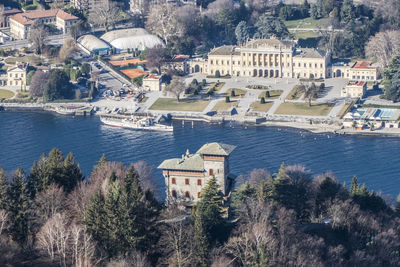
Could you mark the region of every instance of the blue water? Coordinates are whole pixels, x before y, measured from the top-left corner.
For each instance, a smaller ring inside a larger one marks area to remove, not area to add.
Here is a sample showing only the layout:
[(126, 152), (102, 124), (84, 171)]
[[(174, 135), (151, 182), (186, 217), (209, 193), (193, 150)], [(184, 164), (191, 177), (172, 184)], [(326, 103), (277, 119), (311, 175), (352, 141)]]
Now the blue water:
[[(296, 129), (269, 127), (254, 127), (209, 125), (204, 123), (195, 123), (194, 128), (187, 122), (183, 128), (181, 123), (175, 123), (174, 133), (142, 132), (103, 126), (97, 117), (87, 118), (75, 118), (43, 113), (12, 113), (2, 112), (0, 116), (0, 164), (8, 173), (21, 166), (26, 170), (30, 169), (33, 161), (39, 158), (42, 153), (47, 153), (54, 147), (60, 148), (65, 154), (72, 151), (80, 164), (85, 175), (89, 175), (92, 167), (104, 152), (109, 160), (130, 163), (143, 160), (156, 167), (165, 159), (181, 156), (188, 149), (193, 152), (206, 142), (222, 142), (238, 146), (231, 156), (231, 171), (237, 174), (243, 174), (255, 168), (266, 168), (272, 173), (277, 171), (282, 162), (286, 164), (303, 164), (315, 174), (330, 170), (343, 182), (350, 183), (353, 175), (357, 175), (360, 182), (377, 191), (395, 196), (400, 192), (400, 158), (398, 152), (400, 148), (400, 138), (391, 138), (352, 136), (337, 136), (330, 134), (313, 134)], [(158, 169), (155, 174), (159, 177), (160, 185), (164, 181)]]

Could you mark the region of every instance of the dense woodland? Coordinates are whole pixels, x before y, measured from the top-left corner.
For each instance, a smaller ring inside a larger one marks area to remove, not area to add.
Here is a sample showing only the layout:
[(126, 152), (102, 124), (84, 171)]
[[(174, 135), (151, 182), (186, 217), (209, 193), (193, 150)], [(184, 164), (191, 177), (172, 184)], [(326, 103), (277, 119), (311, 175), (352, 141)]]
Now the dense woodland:
[(101, 158), (88, 177), (84, 178), (78, 164), (71, 153), (64, 157), (60, 150), (54, 148), (48, 155), (44, 154), (34, 163), (29, 173), (19, 168), (13, 173), (0, 172), (0, 266), (7, 266), (334, 266), (400, 266), (400, 204), (386, 203), (382, 197), (359, 184), (355, 176), (350, 187), (339, 184), (332, 172), (313, 176), (303, 166), (281, 166), (278, 173), (270, 174), (266, 169), (256, 169), (237, 178), (236, 188), (231, 197), (229, 217), (216, 181), (212, 179), (203, 190), (201, 199), (189, 213), (173, 202), (168, 205), (160, 201), (161, 191), (155, 186), (160, 178), (153, 175), (153, 167), (143, 162), (134, 163), (128, 167), (121, 163), (108, 161), (105, 156)]

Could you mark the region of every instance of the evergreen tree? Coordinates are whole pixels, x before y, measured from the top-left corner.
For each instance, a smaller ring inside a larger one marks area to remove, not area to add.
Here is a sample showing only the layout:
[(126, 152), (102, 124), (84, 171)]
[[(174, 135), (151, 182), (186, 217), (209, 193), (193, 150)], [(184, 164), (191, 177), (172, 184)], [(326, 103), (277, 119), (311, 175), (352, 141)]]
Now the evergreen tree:
[(0, 166), (0, 210), (8, 210), (9, 206), (9, 197), (8, 195), (9, 185), (6, 179), (6, 176), (3, 169)]
[(63, 175), (59, 178), (61, 178), (60, 181), (54, 181), (57, 183), (61, 186), (63, 186), (64, 190), (67, 192), (71, 192), (79, 182), (83, 180), (84, 178), (78, 163), (75, 162), (74, 155), (70, 152), (66, 157), (64, 160), (63, 169)]
[(107, 194), (106, 195), (104, 207), (105, 213), (105, 221), (107, 229), (107, 237), (106, 243), (107, 251), (108, 255), (112, 257), (116, 256), (123, 251), (122, 237), (121, 220), (120, 212), (119, 211), (120, 207), (120, 203), (121, 191), (119, 182), (116, 177), (114, 171), (110, 177)]
[(341, 8), (340, 15), (342, 22), (346, 23), (350, 23), (354, 21), (355, 17), (355, 8), (352, 0), (345, 0)]
[(26, 243), (28, 236), (29, 231), (28, 227), (29, 211), (28, 212), (29, 204), (29, 193), (27, 188), (27, 184), (25, 180), (25, 173), (21, 167), (16, 170), (13, 176), (13, 179), (9, 190), (10, 206), (9, 208), (10, 214), (11, 229), (10, 230), (13, 240), (22, 246)]
[(247, 25), (246, 21), (240, 21), (236, 27), (235, 32), (237, 43), (239, 45), (241, 45), (245, 43), (250, 37), (250, 29)]
[(201, 191), (201, 198), (194, 207), (194, 211), (192, 214), (192, 220), (194, 224), (195, 236), (194, 238), (197, 264), (201, 266), (207, 266), (208, 256), (208, 252), (213, 242), (224, 234), (223, 229), (222, 206), (223, 202), (222, 195), (215, 177), (212, 177), (207, 184), (207, 186)]
[(358, 180), (356, 176), (353, 176), (352, 181), (350, 188), (350, 193), (351, 195), (355, 195), (359, 190)]
[(100, 190), (99, 190), (94, 193), (90, 199), (87, 210), (85, 212), (85, 216), (84, 221), (89, 231), (93, 238), (97, 243), (97, 245), (101, 250), (106, 251), (107, 249), (107, 238), (108, 240), (107, 226), (105, 222), (106, 215), (104, 207), (105, 205), (105, 200), (103, 195)]

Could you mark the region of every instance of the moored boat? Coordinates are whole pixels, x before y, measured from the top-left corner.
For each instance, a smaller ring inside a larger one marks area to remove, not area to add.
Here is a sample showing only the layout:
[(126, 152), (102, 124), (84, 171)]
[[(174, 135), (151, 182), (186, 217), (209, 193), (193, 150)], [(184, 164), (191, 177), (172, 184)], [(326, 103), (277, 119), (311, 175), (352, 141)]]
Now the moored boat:
[(132, 129), (137, 130), (148, 130), (152, 131), (171, 132), (173, 131), (173, 126), (164, 125), (159, 123), (153, 122), (155, 121), (151, 118), (147, 117), (143, 118), (138, 118), (133, 116), (130, 118), (117, 118), (109, 116), (100, 116), (100, 120), (103, 124), (116, 127)]

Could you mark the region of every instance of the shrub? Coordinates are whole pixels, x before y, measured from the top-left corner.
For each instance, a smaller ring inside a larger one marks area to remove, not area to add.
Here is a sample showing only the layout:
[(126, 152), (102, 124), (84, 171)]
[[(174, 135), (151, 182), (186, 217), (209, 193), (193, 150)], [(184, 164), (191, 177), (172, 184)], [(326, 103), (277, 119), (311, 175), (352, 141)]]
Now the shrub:
[(233, 88), (231, 91), (231, 96), (234, 97), (235, 95), (235, 90)]
[(261, 104), (265, 104), (265, 98), (263, 96), (260, 101)]
[(270, 92), (268, 91), (266, 91), (266, 97), (269, 98), (270, 96)]
[(228, 103), (230, 102), (230, 97), (228, 96), (225, 97), (225, 102)]
[(206, 84), (206, 79), (203, 79), (202, 82), (202, 83), (203, 88)]

